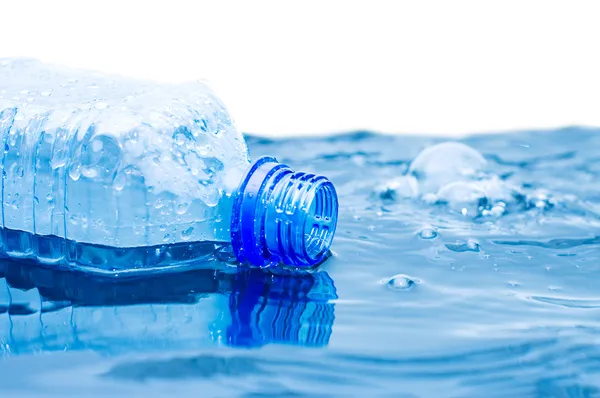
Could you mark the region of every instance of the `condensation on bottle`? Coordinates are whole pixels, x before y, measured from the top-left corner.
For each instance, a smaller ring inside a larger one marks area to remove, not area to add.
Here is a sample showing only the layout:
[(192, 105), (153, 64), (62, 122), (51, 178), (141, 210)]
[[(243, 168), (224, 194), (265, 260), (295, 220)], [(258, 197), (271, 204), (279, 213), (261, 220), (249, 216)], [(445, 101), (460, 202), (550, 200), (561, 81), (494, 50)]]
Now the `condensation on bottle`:
[(214, 258), (215, 253), (230, 245), (240, 263), (263, 267), (281, 264), (299, 267), (312, 267), (327, 258), (337, 222), (337, 196), (332, 183), (325, 177), (295, 171), (271, 157), (262, 157), (251, 162), (246, 144), (225, 106), (205, 83), (161, 84), (46, 64), (34, 59), (0, 59), (0, 137), (3, 147), (2, 157), (1, 252), (10, 258), (28, 258), (44, 264), (74, 267), (88, 271), (116, 273), (146, 270), (179, 268)]

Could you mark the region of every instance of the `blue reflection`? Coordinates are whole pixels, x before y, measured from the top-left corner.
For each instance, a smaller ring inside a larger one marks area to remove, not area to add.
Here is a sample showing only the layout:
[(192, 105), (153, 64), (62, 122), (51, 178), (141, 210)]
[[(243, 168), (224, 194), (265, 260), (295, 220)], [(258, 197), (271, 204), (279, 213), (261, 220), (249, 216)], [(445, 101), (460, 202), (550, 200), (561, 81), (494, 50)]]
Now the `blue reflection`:
[(189, 349), (218, 344), (232, 346), (255, 347), (273, 343), (312, 346), (325, 346), (329, 342), (335, 317), (333, 300), (338, 297), (333, 281), (326, 272), (276, 272), (258, 269), (235, 269), (231, 270), (201, 269), (174, 274), (167, 274), (130, 278), (107, 278), (66, 270), (48, 269), (32, 263), (1, 260), (0, 265), (0, 356), (60, 350), (93, 350), (109, 354), (130, 351), (148, 351), (166, 349)]

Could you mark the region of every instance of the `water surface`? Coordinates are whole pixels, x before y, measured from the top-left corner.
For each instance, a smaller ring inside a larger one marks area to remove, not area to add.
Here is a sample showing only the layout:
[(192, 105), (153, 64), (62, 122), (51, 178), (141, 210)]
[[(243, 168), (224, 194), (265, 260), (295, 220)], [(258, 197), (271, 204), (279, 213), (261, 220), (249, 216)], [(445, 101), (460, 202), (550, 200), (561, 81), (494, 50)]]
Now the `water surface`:
[(597, 286), (600, 254), (599, 131), (572, 128), (554, 131), (475, 136), (459, 141), (467, 146), (433, 146), (444, 139), (357, 133), (325, 138), (273, 140), (249, 136), (251, 156), (271, 155), (295, 168), (327, 175), (337, 187), (341, 206), (337, 234), (332, 247), (333, 256), (315, 273), (301, 276), (286, 273), (240, 272), (216, 258), (205, 270), (132, 282), (102, 282), (77, 274), (61, 273), (3, 263), (0, 284), (0, 395), (10, 397), (120, 396), (135, 397), (207, 396), (214, 397), (600, 397), (600, 296)]

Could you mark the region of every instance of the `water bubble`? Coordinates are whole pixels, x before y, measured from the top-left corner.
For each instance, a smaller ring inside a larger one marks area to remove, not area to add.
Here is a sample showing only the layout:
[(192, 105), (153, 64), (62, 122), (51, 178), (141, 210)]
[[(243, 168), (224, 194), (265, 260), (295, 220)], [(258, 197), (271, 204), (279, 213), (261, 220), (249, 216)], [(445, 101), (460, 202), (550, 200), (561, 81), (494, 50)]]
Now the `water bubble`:
[(181, 238), (185, 241), (189, 240), (191, 237), (192, 233), (194, 229), (193, 227), (189, 227), (184, 231), (181, 232)]
[(554, 208), (558, 204), (557, 200), (548, 192), (544, 190), (538, 190), (533, 193), (526, 199), (528, 208), (535, 208), (541, 210), (548, 210)]
[(382, 283), (386, 284), (390, 289), (402, 291), (407, 291), (413, 288), (413, 287), (418, 281), (404, 274), (397, 274), (387, 279), (383, 279)]
[(476, 240), (470, 239), (466, 242), (458, 242), (455, 244), (446, 244), (445, 246), (451, 251), (460, 253), (461, 252), (479, 252), (480, 250), (480, 246), (479, 244)]
[(500, 217), (506, 212), (506, 204), (503, 202), (499, 202), (495, 204), (494, 204), (492, 208), (489, 210), (484, 210), (482, 214), (483, 215), (485, 216)]
[(434, 227), (429, 226), (421, 229), (418, 234), (420, 238), (428, 240), (431, 239), (435, 239), (438, 235), (437, 229)]
[(419, 193), (418, 183), (416, 178), (411, 175), (406, 175), (390, 180), (375, 188), (375, 191), (381, 200), (388, 200), (395, 201), (404, 198), (410, 198), (417, 197)]
[(24, 168), (20, 166), (18, 166), (15, 171), (16, 176), (20, 178), (22, 178), (24, 175)]
[(486, 192), (478, 182), (457, 181), (447, 184), (440, 189), (437, 195), (437, 203), (446, 205), (450, 210), (461, 214), (464, 216), (477, 217), (489, 204), (489, 200)]
[(435, 192), (445, 185), (452, 182), (473, 180), (479, 178), (484, 174), (487, 164), (485, 158), (476, 150), (464, 144), (456, 142), (446, 142), (431, 146), (423, 150), (412, 162), (409, 169), (408, 174), (415, 176), (419, 183), (420, 189), (423, 193), (431, 192)]

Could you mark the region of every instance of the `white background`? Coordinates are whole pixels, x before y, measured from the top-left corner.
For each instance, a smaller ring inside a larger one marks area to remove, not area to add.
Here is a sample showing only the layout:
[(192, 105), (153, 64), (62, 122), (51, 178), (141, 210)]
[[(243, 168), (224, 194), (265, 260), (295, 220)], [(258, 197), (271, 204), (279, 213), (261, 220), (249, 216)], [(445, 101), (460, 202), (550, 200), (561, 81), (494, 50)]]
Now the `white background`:
[(207, 80), (227, 104), (242, 131), (277, 136), (333, 133), (361, 129), (393, 133), (419, 133), (452, 135), (574, 125), (600, 126), (600, 2), (590, 1), (366, 1), (166, 1), (46, 1), (0, 0), (0, 57), (27, 56), (53, 62), (146, 78), (180, 81), (201, 78)]

